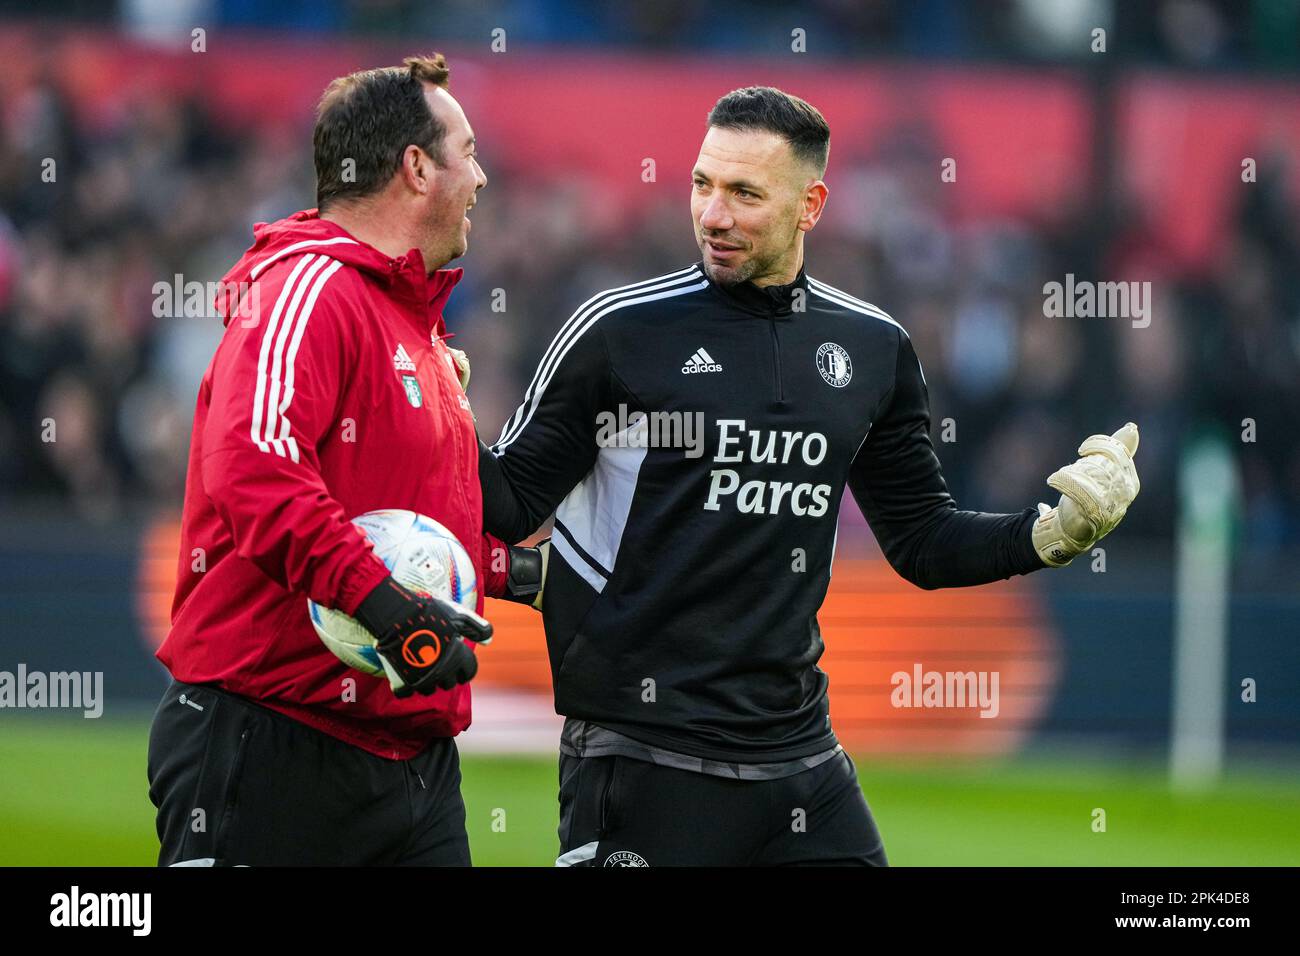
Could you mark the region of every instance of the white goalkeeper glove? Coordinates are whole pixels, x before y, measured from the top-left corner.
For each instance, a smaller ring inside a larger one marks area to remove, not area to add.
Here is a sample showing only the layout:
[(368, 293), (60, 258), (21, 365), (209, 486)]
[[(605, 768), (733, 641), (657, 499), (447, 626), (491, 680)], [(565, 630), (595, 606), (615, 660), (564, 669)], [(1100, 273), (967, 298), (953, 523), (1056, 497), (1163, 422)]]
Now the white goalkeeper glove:
[(1048, 477), (1047, 484), (1062, 493), (1058, 505), (1053, 509), (1043, 502), (1038, 504), (1039, 515), (1032, 528), (1032, 540), (1037, 553), (1048, 567), (1062, 567), (1087, 550), (1119, 524), (1140, 489), (1140, 485), (1133, 460), (1139, 440), (1137, 424), (1129, 422), (1111, 436), (1097, 434), (1087, 438), (1077, 450), (1081, 457), (1077, 461), (1058, 470)]
[(457, 374), (463, 391), (467, 391), (468, 386), (471, 374), (470, 362), (465, 352), (459, 349), (448, 347), (448, 350), (451, 355), (456, 368)]

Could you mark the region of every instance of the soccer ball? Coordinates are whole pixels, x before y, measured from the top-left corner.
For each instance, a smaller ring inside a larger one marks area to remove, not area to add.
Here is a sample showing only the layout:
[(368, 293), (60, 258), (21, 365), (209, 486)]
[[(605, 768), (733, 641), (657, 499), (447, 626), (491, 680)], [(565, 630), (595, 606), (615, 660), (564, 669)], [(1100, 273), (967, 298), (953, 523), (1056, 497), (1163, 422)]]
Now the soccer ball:
[[(365, 534), (396, 581), (417, 595), (438, 597), (474, 611), (477, 603), (477, 568), (463, 546), (449, 530), (432, 519), (408, 510), (391, 509), (368, 512), (352, 520)], [(383, 676), (385, 672), (372, 634), (353, 618), (337, 610), (326, 608), (309, 599), (308, 610), (311, 621), (320, 639), (334, 654), (351, 667), (375, 676)]]

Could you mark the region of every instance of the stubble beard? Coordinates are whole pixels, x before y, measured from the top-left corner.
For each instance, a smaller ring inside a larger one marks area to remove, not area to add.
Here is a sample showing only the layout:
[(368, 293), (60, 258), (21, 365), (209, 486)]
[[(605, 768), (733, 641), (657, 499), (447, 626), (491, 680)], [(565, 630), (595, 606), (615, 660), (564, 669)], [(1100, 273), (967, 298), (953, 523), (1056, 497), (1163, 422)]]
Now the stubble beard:
[(454, 224), (432, 223), (429, 230), (428, 247), (432, 250), (436, 250), (429, 255), (426, 265), (430, 273), (444, 267), (453, 261), (465, 255), (468, 247), (468, 239), (464, 232), (462, 223), (463, 207), (460, 215), (456, 218)]
[(766, 264), (752, 255), (737, 266), (733, 267), (707, 262), (708, 248), (702, 237), (698, 241), (703, 261), (703, 266), (708, 276), (715, 284), (725, 287), (735, 286), (744, 283), (760, 273)]
[(752, 280), (766, 276), (770, 271), (775, 260), (763, 260), (758, 258), (750, 257), (736, 267), (732, 267), (704, 262), (704, 268), (707, 275), (715, 284), (725, 287), (736, 286)]

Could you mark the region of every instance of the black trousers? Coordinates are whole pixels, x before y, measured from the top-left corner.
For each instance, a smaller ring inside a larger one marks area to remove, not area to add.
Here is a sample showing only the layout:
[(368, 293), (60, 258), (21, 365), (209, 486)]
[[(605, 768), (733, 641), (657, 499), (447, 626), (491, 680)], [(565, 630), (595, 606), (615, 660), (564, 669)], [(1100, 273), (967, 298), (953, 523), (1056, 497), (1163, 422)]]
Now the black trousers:
[(560, 865), (607, 866), (776, 866), (781, 865), (888, 866), (883, 844), (848, 754), (843, 753), (815, 767), (789, 777), (772, 780), (736, 780), (668, 767), (624, 756), (586, 757), (560, 756)]
[(438, 739), (413, 759), (402, 761), (385, 760), (238, 696), (210, 687), (172, 682), (155, 713), (149, 741), (148, 776), (160, 843), (159, 865), (470, 865), (457, 750), (452, 738)]

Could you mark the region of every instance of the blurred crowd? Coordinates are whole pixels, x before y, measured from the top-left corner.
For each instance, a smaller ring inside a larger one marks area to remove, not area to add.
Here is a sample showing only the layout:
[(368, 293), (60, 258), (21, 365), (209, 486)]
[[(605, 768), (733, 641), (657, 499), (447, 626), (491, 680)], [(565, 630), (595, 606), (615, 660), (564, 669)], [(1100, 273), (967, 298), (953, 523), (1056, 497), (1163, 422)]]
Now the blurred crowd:
[[(810, 50), (825, 54), (1014, 59), (1024, 61), (1077, 61), (1089, 57), (1093, 28), (1107, 31), (1107, 49), (1116, 59), (1192, 67), (1268, 68), (1300, 66), (1300, 5), (1294, 0), (800, 0), (656, 0), (644, 3), (621, 3), (605, 0), (145, 0), (42, 0), (39, 14), (124, 24), (138, 35), (162, 37), (197, 25), (372, 35), (436, 36), (448, 41), (485, 42), (494, 30), (503, 29), (508, 40), (524, 44), (605, 45), (725, 51), (773, 52), (790, 47), (792, 29), (802, 29)], [(0, 13), (32, 14), (30, 0), (0, 0)]]
[[(1235, 215), (1221, 263), (1192, 280), (1156, 282), (1155, 320), (1140, 330), (1125, 321), (1045, 318), (1042, 285), (1070, 274), (1162, 277), (1158, 237), (1147, 236), (1139, 210), (1099, 225), (1095, 208), (1064, 210), (1050, 222), (956, 220), (947, 214), (935, 156), (922, 138), (900, 137), (866, 158), (833, 168), (832, 204), (808, 243), (810, 273), (890, 312), (912, 335), (929, 381), (936, 447), (960, 507), (1013, 512), (1048, 497), (1044, 476), (1071, 459), (1084, 436), (1134, 420), (1143, 428), (1139, 462), (1144, 489), (1125, 526), (1152, 538), (1172, 535), (1178, 504), (1177, 463), (1186, 440), (1204, 428), (1219, 429), (1240, 465), (1244, 494), (1242, 539), (1249, 547), (1277, 552), (1300, 541), (1300, 442), (1292, 441), (1300, 408), (1300, 253), (1293, 201), (1280, 182), (1264, 178)], [(217, 128), (200, 103), (158, 91), (137, 100), (107, 127), (82, 128), (56, 85), (38, 80), (5, 103), (0, 131), (0, 507), (51, 497), (89, 519), (105, 519), (138, 502), (174, 507), (183, 491), (187, 445), (197, 385), (222, 331), (216, 317), (156, 317), (154, 283), (217, 280), (251, 241), (251, 224), (314, 205), (307, 132), (290, 128), (245, 138)], [(600, 289), (677, 269), (696, 258), (684, 193), (679, 209), (657, 205), (636, 222), (605, 222), (588, 214), (583, 186), (496, 176), (477, 208), (465, 280), (452, 297), (447, 320), (475, 364), (471, 395), (484, 437), (492, 438), (514, 407), (551, 335), (582, 299)], [(1258, 442), (1239, 441), (1244, 418), (1257, 422)], [(506, 311), (492, 311), (492, 289), (506, 289)], [(42, 158), (58, 157), (51, 179)]]

